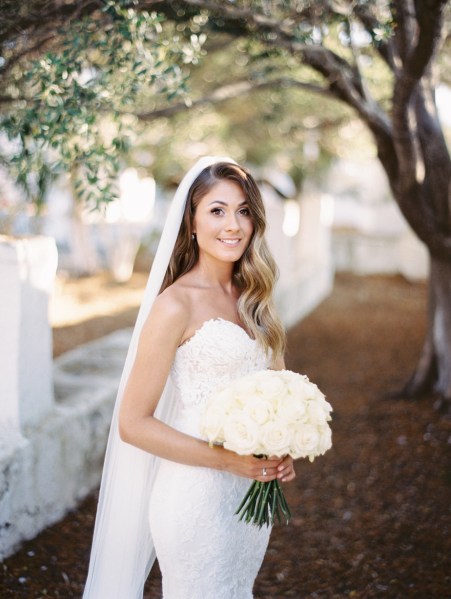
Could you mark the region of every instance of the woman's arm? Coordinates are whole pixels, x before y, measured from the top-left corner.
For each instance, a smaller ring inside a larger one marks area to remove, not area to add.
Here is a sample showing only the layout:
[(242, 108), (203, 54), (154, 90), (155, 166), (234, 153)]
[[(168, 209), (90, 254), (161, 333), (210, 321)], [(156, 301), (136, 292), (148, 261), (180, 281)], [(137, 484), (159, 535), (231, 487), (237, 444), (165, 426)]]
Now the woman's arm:
[(137, 350), (137, 354), (124, 393), (119, 415), (119, 432), (122, 440), (157, 456), (183, 464), (207, 467), (227, 471), (237, 475), (266, 482), (276, 478), (284, 479), (291, 474), (287, 470), (287, 462), (278, 458), (271, 458), (263, 464), (268, 475), (262, 476), (262, 461), (252, 456), (240, 456), (221, 447), (211, 447), (205, 442), (175, 430), (154, 417), (158, 402), (164, 388), (178, 346), (188, 325), (189, 317), (189, 309), (175, 294), (164, 292), (155, 302), (142, 331)]

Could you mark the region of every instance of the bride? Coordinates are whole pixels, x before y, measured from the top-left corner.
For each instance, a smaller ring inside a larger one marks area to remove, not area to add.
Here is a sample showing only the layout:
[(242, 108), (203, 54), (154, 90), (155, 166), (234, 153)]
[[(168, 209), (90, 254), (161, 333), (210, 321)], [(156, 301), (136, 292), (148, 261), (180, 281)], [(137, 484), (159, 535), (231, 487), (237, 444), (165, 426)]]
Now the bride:
[(199, 436), (199, 420), (206, 403), (214, 390), (249, 372), (268, 368), (283, 369), (284, 331), (271, 302), (276, 267), (264, 241), (265, 220), (264, 207), (258, 187), (248, 171), (227, 158), (203, 158), (186, 174), (176, 193), (157, 252), (127, 358), (113, 418), (102, 481), (89, 573), (83, 599), (139, 599), (156, 553), (162, 574), (163, 599), (251, 599), (253, 585), (266, 551), (271, 529), (244, 524), (234, 514), (252, 480), (289, 482), (295, 478), (292, 458), (270, 458), (264, 462), (252, 456), (241, 456), (218, 446), (211, 447)]

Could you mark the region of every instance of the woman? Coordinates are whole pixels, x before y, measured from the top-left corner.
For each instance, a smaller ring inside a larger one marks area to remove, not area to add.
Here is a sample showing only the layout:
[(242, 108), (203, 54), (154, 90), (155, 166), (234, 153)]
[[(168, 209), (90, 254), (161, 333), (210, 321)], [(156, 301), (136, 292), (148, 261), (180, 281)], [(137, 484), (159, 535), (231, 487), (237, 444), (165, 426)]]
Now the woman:
[[(122, 438), (110, 445), (103, 481), (90, 572), (84, 597), (130, 599), (142, 596), (142, 588), (150, 563), (149, 554), (154, 544), (163, 576), (163, 599), (251, 599), (254, 581), (264, 556), (271, 530), (242, 524), (234, 514), (252, 479), (291, 481), (295, 475), (291, 458), (270, 458), (264, 462), (252, 456), (240, 456), (221, 447), (212, 448), (199, 437), (199, 419), (208, 398), (216, 388), (254, 370), (283, 367), (284, 331), (273, 310), (271, 297), (275, 268), (263, 236), (265, 228), (264, 208), (258, 188), (248, 172), (229, 159), (206, 158), (198, 162), (185, 177), (174, 199), (177, 215), (170, 215), (160, 245), (164, 246), (164, 257), (156, 256), (147, 295), (137, 325), (139, 341), (131, 352), (119, 395), (120, 401), (112, 427)], [(151, 537), (142, 531), (148, 511)], [(164, 240), (169, 228), (173, 241)], [(164, 268), (164, 284), (157, 288)], [(154, 300), (156, 288), (161, 291)]]

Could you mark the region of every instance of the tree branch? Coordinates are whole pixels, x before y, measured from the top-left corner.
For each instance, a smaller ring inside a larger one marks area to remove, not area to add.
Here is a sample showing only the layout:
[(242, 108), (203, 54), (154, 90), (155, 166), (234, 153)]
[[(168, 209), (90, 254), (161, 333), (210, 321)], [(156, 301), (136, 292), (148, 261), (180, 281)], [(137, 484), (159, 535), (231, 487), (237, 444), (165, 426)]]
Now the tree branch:
[(395, 37), (397, 51), (400, 62), (399, 67), (406, 62), (411, 53), (417, 37), (417, 25), (415, 17), (414, 0), (393, 0), (393, 12), (394, 18), (397, 24), (397, 34)]
[(440, 42), (443, 24), (443, 11), (447, 0), (429, 0), (427, 9), (419, 3), (420, 8), (417, 9), (417, 21), (419, 28), (418, 40), (405, 65), (405, 69), (406, 77), (411, 77), (413, 85), (421, 79), (431, 60), (435, 53)]
[(276, 79), (258, 82), (246, 80), (235, 82), (218, 88), (209, 95), (195, 100), (188, 104), (181, 102), (168, 107), (147, 112), (139, 113), (134, 113), (138, 119), (145, 122), (164, 117), (168, 118), (186, 110), (209, 104), (217, 104), (256, 91), (271, 88), (295, 87), (310, 92), (333, 98), (333, 94), (327, 89), (316, 85), (287, 78)]
[(405, 218), (417, 235), (427, 246), (431, 254), (438, 259), (451, 260), (451, 235), (442, 229), (437, 221), (437, 218), (430, 214), (431, 209), (428, 206), (429, 197), (426, 197), (429, 189), (418, 183), (414, 183), (408, 188), (403, 188), (401, 192), (395, 195), (398, 204)]
[[(283, 34), (292, 35), (293, 19), (279, 19), (267, 16), (258, 11), (238, 7), (228, 3), (220, 3), (210, 0), (180, 0), (179, 5), (197, 9), (204, 9), (211, 13), (229, 21), (245, 23), (247, 30), (250, 24), (261, 29), (277, 31)], [(142, 3), (143, 7), (150, 7), (154, 10), (161, 10), (166, 13), (168, 3), (164, 0), (148, 0)]]
[(391, 40), (376, 39), (374, 33), (375, 29), (377, 29), (380, 23), (374, 15), (370, 13), (368, 6), (366, 5), (357, 4), (353, 9), (356, 16), (372, 39), (375, 47), (380, 56), (391, 70), (395, 72), (395, 59), (394, 55), (393, 44)]
[[(398, 74), (395, 81), (393, 99), (393, 125), (396, 135), (394, 139), (399, 159), (400, 173), (400, 181), (405, 186), (410, 187), (422, 179), (422, 158), (419, 153), (416, 129), (416, 124), (411, 107), (411, 102), (414, 92), (425, 73), (435, 53), (439, 43), (443, 20), (443, 9), (445, 0), (430, 0), (427, 13), (419, 13), (418, 27), (419, 31), (416, 45), (412, 49), (409, 56), (405, 58), (403, 71)], [(406, 21), (403, 16), (397, 27), (397, 35), (404, 39), (406, 35), (404, 28)], [(402, 13), (399, 0), (396, 1), (397, 12)]]
[(432, 213), (429, 217), (433, 220), (437, 220), (442, 224), (444, 233), (451, 233), (451, 207), (448, 194), (451, 178), (451, 162), (447, 146), (438, 116), (434, 95), (434, 89), (427, 77), (423, 79), (416, 89), (413, 99), (419, 142), (425, 167), (425, 178), (424, 182), (425, 192)]
[(38, 40), (35, 44), (24, 48), (19, 52), (15, 54), (0, 67), (0, 76), (4, 76), (11, 68), (25, 56), (34, 52), (45, 46), (45, 44), (53, 39), (57, 36), (55, 34), (51, 34)]
[[(46, 6), (38, 0), (35, 3), (31, 2), (30, 10), (19, 13), (16, 2), (13, 3), (10, 14), (11, 25), (3, 29), (0, 33), (0, 45), (7, 41), (7, 43), (33, 28), (40, 29), (43, 25), (47, 26), (54, 19), (58, 22), (91, 13), (103, 6), (101, 0), (68, 0), (64, 2), (48, 2)], [(3, 23), (7, 21), (7, 16), (3, 12)]]
[[(387, 133), (391, 130), (389, 118), (361, 86), (352, 67), (349, 63), (332, 51), (320, 45), (306, 44), (298, 41), (293, 33), (293, 21), (289, 19), (279, 20), (248, 9), (243, 9), (231, 4), (219, 4), (212, 0), (180, 0), (179, 5), (194, 8), (208, 10), (214, 15), (220, 16), (224, 21), (239, 22), (249, 35), (258, 36), (264, 44), (278, 48), (283, 48), (292, 54), (300, 56), (303, 62), (322, 75), (328, 83), (330, 94), (354, 108), (366, 123), (370, 123), (373, 129), (381, 128)], [(151, 5), (155, 8), (161, 5), (161, 0), (148, 0), (147, 4)]]
[[(380, 129), (388, 133), (392, 130), (389, 118), (372, 98), (366, 89), (364, 92), (355, 77), (352, 67), (343, 59), (331, 51), (321, 46), (303, 46), (299, 49), (302, 54), (304, 63), (308, 65), (321, 74), (328, 82), (331, 93), (338, 99), (352, 107), (370, 127)], [(296, 44), (289, 44), (288, 48), (292, 53), (297, 51)]]
[(30, 99), (22, 96), (13, 97), (11, 96), (6, 96), (0, 95), (0, 104), (9, 104), (17, 102), (30, 102)]
[(349, 66), (354, 76), (355, 87), (364, 100), (367, 101), (370, 97), (369, 92), (367, 88), (363, 77), (358, 64), (359, 56), (354, 43), (351, 17), (346, 18), (346, 19), (346, 25), (347, 33), (349, 40), (349, 46), (352, 54), (353, 60), (353, 64)]

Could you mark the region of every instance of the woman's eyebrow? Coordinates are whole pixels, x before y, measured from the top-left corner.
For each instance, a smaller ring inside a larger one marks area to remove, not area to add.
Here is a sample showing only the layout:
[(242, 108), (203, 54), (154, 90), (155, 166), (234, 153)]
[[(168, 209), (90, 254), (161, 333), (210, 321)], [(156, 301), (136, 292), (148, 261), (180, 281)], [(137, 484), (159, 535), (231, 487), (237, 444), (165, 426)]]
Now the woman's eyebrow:
[[(228, 203), (221, 200), (214, 200), (208, 204), (208, 206), (214, 204), (219, 204), (223, 206), (228, 206)], [(238, 205), (240, 207), (241, 207), (248, 204), (248, 202), (249, 201), (245, 200)]]

